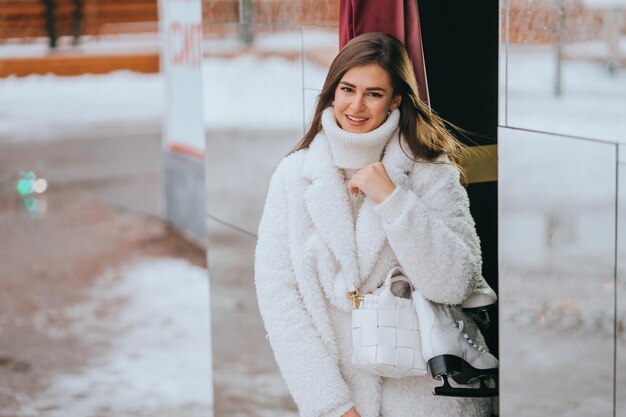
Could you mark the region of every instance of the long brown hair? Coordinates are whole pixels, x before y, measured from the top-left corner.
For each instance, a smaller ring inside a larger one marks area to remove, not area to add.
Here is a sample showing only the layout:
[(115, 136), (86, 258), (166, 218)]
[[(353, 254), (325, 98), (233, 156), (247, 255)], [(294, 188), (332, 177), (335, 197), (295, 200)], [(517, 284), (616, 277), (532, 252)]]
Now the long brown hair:
[(442, 154), (447, 154), (453, 163), (457, 162), (462, 146), (446, 128), (442, 119), (431, 111), (427, 105), (420, 99), (413, 67), (407, 52), (402, 43), (392, 36), (378, 32), (371, 32), (357, 36), (347, 43), (332, 62), (321, 92), (318, 97), (313, 119), (310, 127), (303, 138), (291, 152), (308, 148), (317, 134), (322, 130), (321, 117), (324, 110), (332, 104), (337, 86), (347, 71), (353, 68), (373, 63), (378, 65), (389, 74), (394, 95), (401, 95), (399, 129), (410, 150), (413, 158), (432, 161)]

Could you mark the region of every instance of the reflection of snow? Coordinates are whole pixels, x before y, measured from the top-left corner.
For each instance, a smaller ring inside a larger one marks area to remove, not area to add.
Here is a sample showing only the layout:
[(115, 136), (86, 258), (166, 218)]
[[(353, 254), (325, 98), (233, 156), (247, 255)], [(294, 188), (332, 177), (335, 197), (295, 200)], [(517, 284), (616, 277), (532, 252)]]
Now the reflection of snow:
[[(2, 95), (0, 102), (0, 142), (42, 141), (64, 139), (69, 136), (90, 137), (101, 137), (97, 135), (84, 135), (84, 130), (95, 130), (105, 134), (156, 133), (160, 131), (164, 105), (161, 75), (148, 75), (121, 71), (104, 75), (86, 75), (75, 77), (59, 77), (51, 75), (0, 79), (0, 88)], [(208, 129), (301, 129), (303, 124), (302, 64), (300, 60), (292, 61), (282, 58), (259, 58), (251, 56), (242, 56), (233, 59), (207, 58), (204, 63), (205, 123)], [(307, 63), (308, 74), (319, 79), (320, 69), (313, 64)]]
[[(88, 305), (78, 307), (67, 313), (77, 321), (72, 330), (83, 339), (111, 345), (104, 355), (94, 357), (91, 364), (78, 374), (61, 375), (55, 378), (48, 389), (32, 406), (30, 415), (37, 416), (36, 410), (45, 410), (45, 416), (71, 416), (106, 415), (163, 416), (169, 415), (204, 416), (210, 415), (212, 401), (211, 358), (209, 329), (208, 286), (207, 271), (179, 260), (159, 259), (140, 261), (122, 270), (109, 272), (102, 277)], [(111, 310), (103, 316), (102, 310)], [(112, 310), (112, 305), (120, 305)]]
[[(595, 59), (600, 62), (606, 61), (609, 50), (609, 43), (605, 40), (601, 40), (599, 41), (592, 41), (568, 44), (563, 45), (563, 48), (565, 56), (575, 60), (577, 56), (582, 59), (588, 58), (589, 59)], [(620, 39), (618, 43), (619, 49), (626, 55), (626, 37)]]
[[(338, 35), (335, 29), (321, 30), (313, 27), (309, 28), (305, 27), (302, 32), (298, 31), (260, 32), (255, 34), (254, 41), (252, 47), (254, 51), (263, 53), (270, 52), (301, 52), (302, 48), (322, 48), (337, 47), (338, 43)], [(217, 54), (227, 52), (232, 53), (245, 47), (240, 40), (234, 37), (230, 38), (212, 38), (208, 37), (203, 40), (203, 47), (205, 55)], [(263, 30), (263, 25), (259, 25), (261, 30)], [(302, 38), (304, 34), (304, 41)]]
[[(164, 104), (161, 76), (119, 72), (114, 74), (71, 77), (37, 76), (1, 79), (2, 100), (0, 104), (0, 141), (43, 140), (68, 136), (63, 132), (107, 126), (124, 126), (154, 132), (160, 130)], [(591, 62), (565, 61), (563, 69), (563, 97), (557, 98), (553, 95), (554, 63), (553, 50), (545, 47), (513, 46), (509, 48), (507, 82), (508, 88), (506, 116), (508, 125), (614, 141), (626, 141), (626, 108), (623, 104), (626, 96), (626, 70), (610, 76), (603, 65)], [(211, 57), (214, 53), (242, 51), (236, 39), (206, 39), (204, 47), (208, 56), (204, 62), (205, 122), (208, 128), (222, 129), (301, 128), (303, 117), (302, 79), (306, 78), (306, 86), (318, 88), (325, 70), (307, 61), (249, 55), (227, 59)], [(296, 31), (261, 33), (257, 36), (253, 50), (265, 54), (319, 50), (336, 47), (336, 32), (305, 28), (304, 33)], [(604, 53), (605, 44), (600, 41), (566, 46), (566, 51), (587, 54)], [(44, 44), (22, 45), (9, 44), (0, 47), (0, 53), (12, 55), (44, 49)], [(154, 47), (156, 39), (152, 36), (127, 40), (129, 47)], [(91, 46), (105, 50), (120, 41), (105, 38)]]
[(553, 93), (555, 72), (554, 53), (547, 47), (512, 47), (508, 48), (507, 81), (508, 87), (506, 117), (508, 126), (592, 138), (626, 142), (626, 71), (619, 71), (611, 76), (603, 65), (591, 62), (563, 61), (563, 95), (557, 98)]
[(580, 0), (581, 3), (590, 7), (601, 8), (619, 7), (622, 8), (624, 7), (624, 1), (622, 0)]
[[(79, 135), (86, 129), (95, 129), (104, 134), (155, 133), (160, 131), (164, 109), (163, 79), (159, 74), (142, 74), (120, 71), (112, 74), (65, 77), (35, 75), (23, 78), (10, 77), (0, 80), (1, 99), (0, 104), (0, 142), (32, 141), (62, 139)], [(337, 33), (305, 27), (304, 32), (292, 31), (257, 34), (252, 51), (258, 54), (236, 54), (244, 51), (236, 39), (205, 39), (204, 47), (206, 58), (203, 63), (205, 124), (210, 129), (245, 129), (274, 128), (301, 129), (303, 125), (303, 76), (316, 85), (325, 75), (324, 69), (305, 60), (305, 73), (301, 58), (290, 60), (279, 56), (285, 53), (301, 53), (303, 46), (307, 52), (337, 47)], [(78, 51), (97, 53), (120, 47), (139, 50), (155, 50), (159, 40), (153, 35), (139, 35), (122, 41), (115, 36), (97, 38), (85, 37)], [(44, 41), (25, 45), (9, 42), (0, 46), (2, 56), (41, 55), (48, 52)], [(236, 57), (229, 59), (215, 57), (216, 53), (233, 53)]]
[[(626, 383), (626, 375), (622, 371), (624, 367), (614, 362), (615, 333), (613, 266), (574, 260), (557, 259), (554, 266), (544, 265), (534, 269), (525, 265), (515, 265), (506, 261), (500, 268), (500, 331), (501, 391), (507, 393), (507, 401), (501, 403), (501, 415), (518, 415), (517, 410), (524, 409), (523, 416), (536, 417), (559, 415), (578, 417), (613, 415), (613, 384), (617, 376), (618, 389)], [(626, 306), (618, 304), (618, 329), (625, 324)], [(618, 352), (624, 352), (626, 339), (623, 333), (616, 339)], [(529, 392), (541, 393), (532, 401), (528, 401)], [(626, 275), (619, 284), (624, 289)], [(594, 383), (588, 383), (591, 374)]]
[(302, 126), (302, 66), (300, 60), (290, 61), (283, 58), (273, 58), (261, 59), (250, 56), (243, 56), (235, 59), (207, 59), (204, 63), (205, 109), (205, 122), (208, 128), (213, 129), (282, 128), (297, 128)]
[[(500, 302), (506, 303), (506, 307), (500, 310), (500, 321), (506, 323), (511, 328), (522, 328), (558, 332), (566, 332), (571, 335), (603, 335), (611, 338), (614, 332), (615, 318), (613, 306), (614, 283), (610, 268), (599, 267), (595, 270), (576, 268), (565, 270), (561, 267), (558, 271), (549, 271), (550, 267), (534, 270), (524, 270), (509, 266), (505, 268), (507, 282), (501, 283)], [(618, 326), (623, 324), (626, 317), (626, 306), (622, 306), (617, 313)], [(624, 286), (626, 282), (619, 284)]]

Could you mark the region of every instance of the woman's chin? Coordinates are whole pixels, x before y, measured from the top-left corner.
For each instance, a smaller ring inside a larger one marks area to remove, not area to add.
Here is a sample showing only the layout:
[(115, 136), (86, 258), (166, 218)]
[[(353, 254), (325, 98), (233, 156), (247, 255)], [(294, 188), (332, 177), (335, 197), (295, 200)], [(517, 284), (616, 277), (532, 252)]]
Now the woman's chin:
[(371, 129), (369, 124), (364, 124), (355, 126), (348, 123), (342, 123), (341, 126), (342, 129), (348, 132), (355, 133), (365, 133), (369, 132), (374, 129)]

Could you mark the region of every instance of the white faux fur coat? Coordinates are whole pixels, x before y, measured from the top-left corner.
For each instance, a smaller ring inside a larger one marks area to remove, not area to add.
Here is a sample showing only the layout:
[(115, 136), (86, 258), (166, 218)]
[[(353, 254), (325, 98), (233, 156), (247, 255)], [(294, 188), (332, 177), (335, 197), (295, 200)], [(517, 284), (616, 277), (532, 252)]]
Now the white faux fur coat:
[(342, 174), (334, 164), (328, 140), (322, 130), (308, 148), (289, 155), (280, 162), (272, 177), (259, 230), (255, 264), (255, 277), (259, 306), (278, 366), (303, 417), (338, 417), (354, 406), (362, 417), (392, 417), (489, 416), (491, 400), (432, 396), (433, 387), (440, 384), (429, 376), (394, 379), (375, 376), (351, 367), (351, 305), (346, 295), (344, 273), (362, 291), (374, 290), (390, 268), (399, 263), (422, 294), (433, 301), (450, 304), (459, 304), (472, 289), (481, 270), (480, 245), (469, 210), (467, 194), (459, 181), (459, 171), (442, 157), (438, 163), (414, 162), (403, 153), (396, 133), (386, 146), (383, 162), (390, 177), (398, 188), (394, 205), (376, 204), (366, 197), (354, 228), (348, 193)]

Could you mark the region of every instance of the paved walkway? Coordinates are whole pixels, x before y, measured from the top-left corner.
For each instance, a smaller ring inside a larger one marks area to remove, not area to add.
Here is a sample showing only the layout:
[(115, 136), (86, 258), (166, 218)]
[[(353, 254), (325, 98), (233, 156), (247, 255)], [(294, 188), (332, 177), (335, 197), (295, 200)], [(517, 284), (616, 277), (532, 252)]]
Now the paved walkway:
[[(123, 296), (113, 298), (102, 292), (103, 278), (111, 272), (145, 259), (176, 258), (192, 266), (206, 268), (204, 249), (188, 242), (158, 218), (162, 208), (158, 198), (161, 152), (160, 137), (152, 135), (81, 141), (0, 145), (0, 417), (73, 415), (71, 417), (124, 415), (145, 416), (208, 416), (210, 403), (210, 375), (196, 373), (194, 385), (206, 387), (206, 402), (175, 406), (152, 399), (120, 413), (120, 407), (76, 408), (79, 403), (89, 404), (87, 398), (105, 393), (113, 397), (132, 399), (132, 387), (112, 380), (69, 379), (66, 376), (92, 375), (94, 360), (110, 358), (110, 352), (129, 330), (127, 323), (114, 321), (133, 299)], [(31, 170), (49, 181), (48, 191), (33, 200), (21, 198), (14, 189), (14, 180), (20, 170)], [(164, 347), (151, 340), (146, 340), (125, 353), (141, 363), (141, 359)], [(62, 376), (84, 386), (69, 386), (53, 401), (41, 402)], [(208, 315), (204, 315), (201, 328), (194, 329), (201, 340), (208, 342)], [(174, 335), (180, 334), (180, 327), (162, 322), (158, 330)], [(175, 359), (185, 352), (168, 351), (165, 357)], [(190, 378), (191, 372), (180, 369), (180, 381)], [(208, 308), (208, 292), (201, 294)], [(128, 365), (128, 376), (138, 370)], [(40, 213), (29, 213), (28, 209), (38, 208)], [(157, 381), (143, 381), (148, 387)], [(162, 319), (173, 312), (163, 311)], [(138, 330), (149, 328), (147, 321)], [(111, 279), (121, 279), (115, 273)]]

